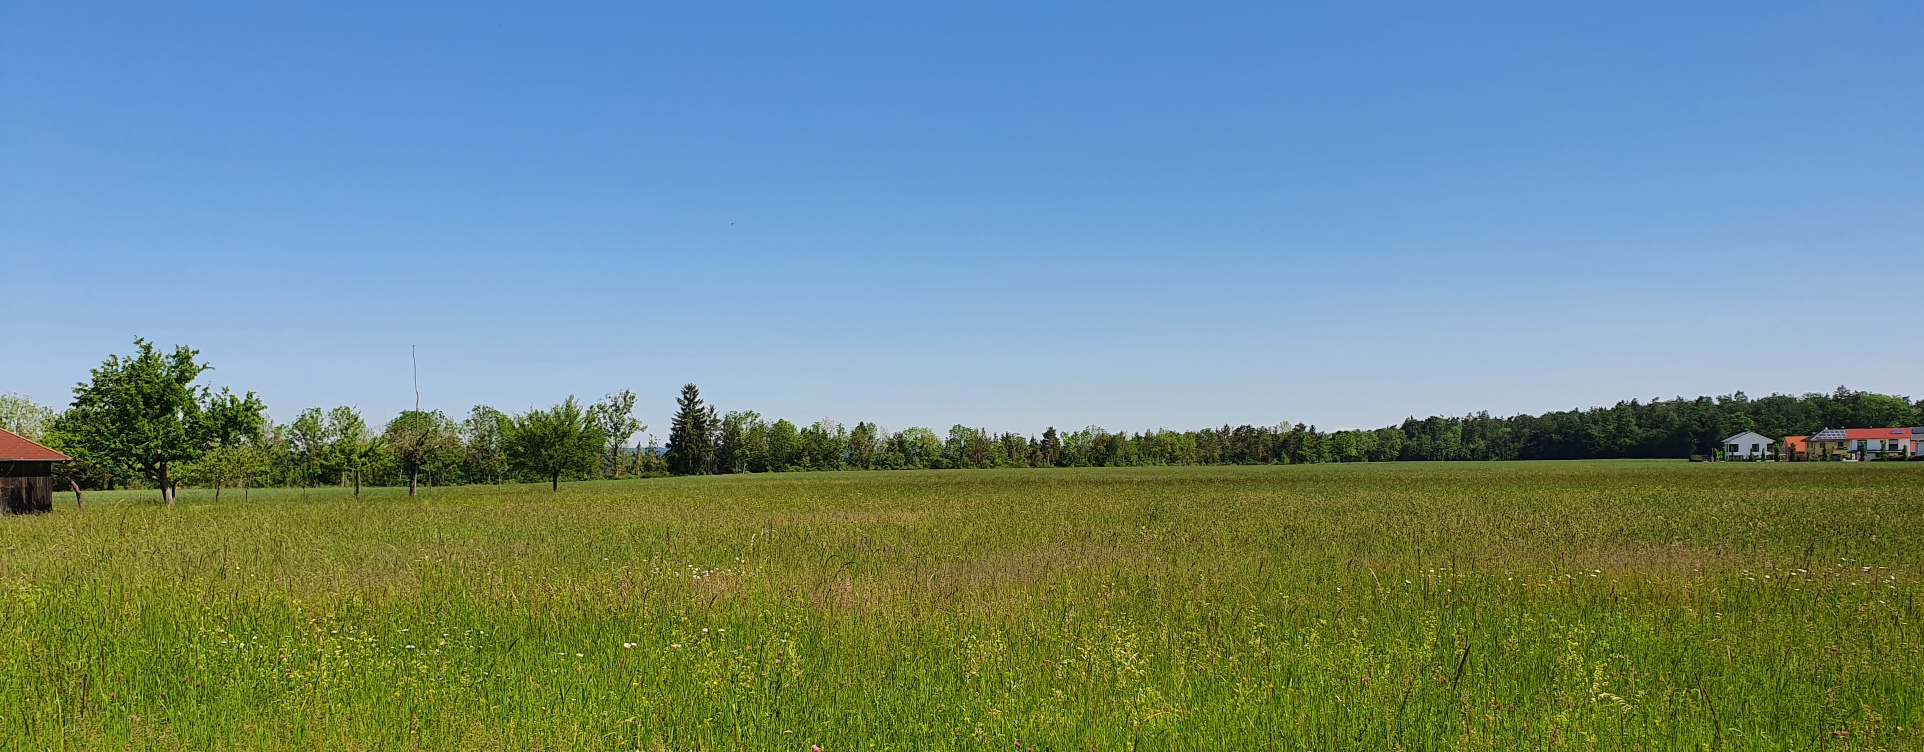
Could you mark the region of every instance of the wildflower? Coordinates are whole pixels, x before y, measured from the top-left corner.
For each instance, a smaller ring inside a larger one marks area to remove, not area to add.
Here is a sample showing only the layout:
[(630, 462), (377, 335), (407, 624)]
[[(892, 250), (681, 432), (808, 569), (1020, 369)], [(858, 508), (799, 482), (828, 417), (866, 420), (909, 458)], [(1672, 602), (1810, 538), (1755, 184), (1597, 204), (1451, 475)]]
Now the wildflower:
[(628, 642), (624, 642), (621, 646), (625, 649), (631, 649), (636, 647), (637, 643)]
[(585, 657), (586, 656), (582, 653), (576, 653), (575, 656), (579, 658), (581, 657)]

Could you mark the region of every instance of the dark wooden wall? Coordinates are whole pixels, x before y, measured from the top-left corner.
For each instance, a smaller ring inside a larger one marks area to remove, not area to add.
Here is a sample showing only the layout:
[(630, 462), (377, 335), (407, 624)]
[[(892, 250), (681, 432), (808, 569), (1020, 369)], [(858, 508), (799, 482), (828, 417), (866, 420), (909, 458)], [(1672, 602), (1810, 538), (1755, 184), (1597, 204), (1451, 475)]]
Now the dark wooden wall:
[(16, 513), (45, 512), (51, 510), (52, 491), (51, 462), (14, 462), (0, 461), (0, 513)]
[(51, 463), (43, 461), (0, 461), (0, 478), (29, 477), (51, 476), (52, 472)]
[(49, 475), (39, 477), (22, 477), (0, 478), (0, 513), (22, 513), (51, 511), (52, 489), (52, 479)]

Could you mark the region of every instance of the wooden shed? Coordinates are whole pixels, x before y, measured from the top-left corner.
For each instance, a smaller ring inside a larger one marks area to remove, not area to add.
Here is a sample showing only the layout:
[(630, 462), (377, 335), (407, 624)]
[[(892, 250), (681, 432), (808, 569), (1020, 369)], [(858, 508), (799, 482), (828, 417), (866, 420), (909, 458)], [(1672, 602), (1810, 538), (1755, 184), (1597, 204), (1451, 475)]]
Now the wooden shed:
[(70, 458), (11, 432), (0, 430), (0, 514), (9, 514), (52, 511), (52, 470), (55, 463), (68, 461)]

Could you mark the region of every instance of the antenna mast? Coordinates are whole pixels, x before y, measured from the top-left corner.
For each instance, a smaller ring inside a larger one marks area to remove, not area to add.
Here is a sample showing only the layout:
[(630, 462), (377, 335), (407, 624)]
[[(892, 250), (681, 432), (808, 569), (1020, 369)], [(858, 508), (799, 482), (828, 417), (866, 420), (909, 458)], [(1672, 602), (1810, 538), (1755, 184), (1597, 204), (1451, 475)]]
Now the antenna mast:
[(416, 349), (416, 345), (410, 345), (410, 351), (411, 361), (413, 368), (413, 384), (415, 400), (415, 411), (419, 413), (420, 405), (420, 396), (418, 384), (418, 358), (415, 353)]

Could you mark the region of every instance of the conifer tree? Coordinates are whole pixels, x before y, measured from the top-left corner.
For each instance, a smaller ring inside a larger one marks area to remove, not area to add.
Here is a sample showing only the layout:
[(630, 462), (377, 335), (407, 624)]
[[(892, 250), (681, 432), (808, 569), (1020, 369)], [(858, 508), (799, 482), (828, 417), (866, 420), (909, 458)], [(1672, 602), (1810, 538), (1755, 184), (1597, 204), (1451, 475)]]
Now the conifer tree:
[(678, 410), (672, 421), (665, 456), (670, 474), (679, 475), (707, 474), (712, 471), (715, 450), (713, 434), (715, 418), (713, 410), (704, 406), (697, 387), (691, 383), (683, 386), (677, 402)]

